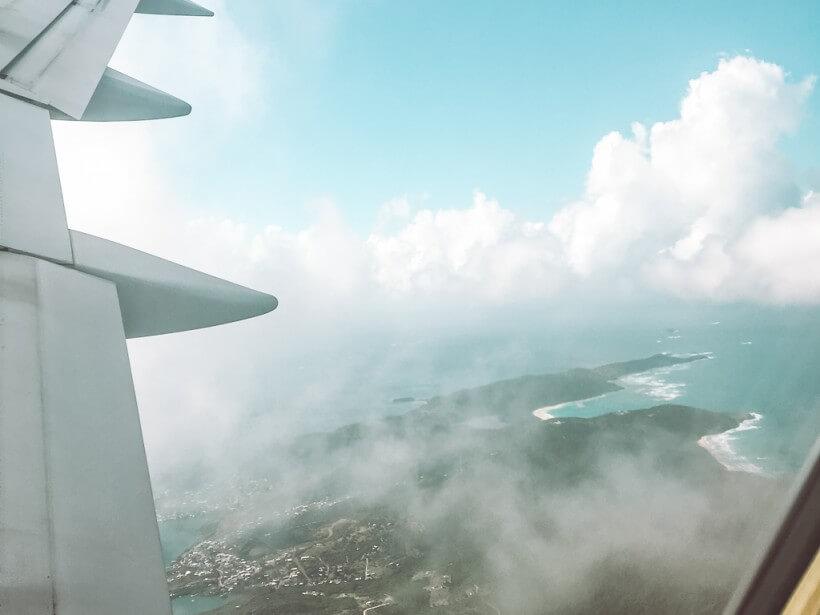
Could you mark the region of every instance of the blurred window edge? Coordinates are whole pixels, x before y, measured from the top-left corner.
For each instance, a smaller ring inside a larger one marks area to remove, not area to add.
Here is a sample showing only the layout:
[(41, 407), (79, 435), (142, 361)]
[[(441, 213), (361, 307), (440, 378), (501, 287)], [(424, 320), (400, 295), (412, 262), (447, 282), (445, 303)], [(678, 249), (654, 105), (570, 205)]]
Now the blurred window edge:
[(804, 467), (795, 481), (791, 496), (785, 500), (789, 508), (779, 518), (779, 523), (773, 532), (766, 532), (766, 536), (773, 536), (765, 547), (757, 564), (744, 579), (725, 611), (725, 615), (752, 615), (782, 613), (786, 615), (818, 615), (820, 611), (820, 494), (820, 438), (817, 439)]

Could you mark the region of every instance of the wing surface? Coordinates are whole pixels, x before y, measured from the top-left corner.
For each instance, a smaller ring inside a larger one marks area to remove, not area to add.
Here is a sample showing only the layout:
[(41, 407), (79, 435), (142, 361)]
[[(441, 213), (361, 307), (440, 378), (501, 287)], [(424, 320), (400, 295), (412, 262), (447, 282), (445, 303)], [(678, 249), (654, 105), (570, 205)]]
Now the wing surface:
[(53, 21), (66, 9), (70, 2), (66, 0), (0, 0), (0, 67), (4, 67), (19, 54)]
[(49, 115), (47, 110), (0, 93), (0, 248), (38, 255), (48, 259), (64, 263), (71, 263), (71, 251)]
[(201, 16), (213, 16), (213, 12), (200, 6), (189, 0), (141, 0), (135, 12), (139, 13), (161, 15)]
[(126, 337), (130, 338), (184, 331), (237, 321), (266, 313), (276, 308), (278, 302), (275, 297), (206, 274), (114, 242), (72, 230), (70, 232), (74, 255), (74, 268), (84, 272), (116, 283)]
[(175, 117), (186, 114), (191, 110), (187, 103), (107, 67), (109, 61), (131, 17), (134, 12), (157, 15), (212, 16), (212, 12), (188, 0), (0, 0), (0, 91), (49, 108), (53, 118), (98, 121), (123, 121)]
[[(106, 68), (94, 93), (80, 120), (100, 122), (113, 121), (128, 121), (162, 119), (184, 116), (190, 113), (191, 107), (188, 103), (109, 67)], [(76, 119), (56, 110), (51, 110), (51, 119), (66, 120)]]
[(276, 298), (100, 238), (68, 230), (50, 124), (50, 118), (95, 121), (145, 120), (182, 116), (190, 112), (189, 104), (106, 66), (133, 12), (170, 15), (211, 15), (208, 11), (187, 0), (0, 0), (0, 248), (53, 261), (116, 283), (126, 337), (138, 337), (206, 327), (257, 316), (276, 308)]
[[(53, 12), (55, 0), (46, 0), (47, 9), (34, 10), (35, 0), (24, 0), (23, 5), (14, 14), (22, 25), (17, 27), (21, 35), (17, 38), (0, 31), (3, 40), (1, 46), (17, 53), (3, 64), (0, 75), (9, 86), (7, 90), (58, 110), (75, 119), (81, 118), (126, 27), (137, 5), (140, 0), (77, 0), (65, 3), (62, 9), (35, 36), (31, 36)], [(13, 2), (5, 10), (11, 14)], [(27, 20), (32, 15), (37, 18)]]

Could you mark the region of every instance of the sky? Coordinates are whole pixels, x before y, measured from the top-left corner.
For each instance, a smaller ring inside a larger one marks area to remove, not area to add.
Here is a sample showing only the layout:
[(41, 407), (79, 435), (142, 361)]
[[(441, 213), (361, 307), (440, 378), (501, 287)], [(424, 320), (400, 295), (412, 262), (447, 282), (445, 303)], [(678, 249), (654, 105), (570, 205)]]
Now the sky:
[(327, 402), (364, 369), (351, 352), (400, 332), (443, 329), (477, 330), (532, 311), (603, 317), (607, 308), (647, 315), (658, 306), (764, 306), (779, 309), (813, 309), (820, 301), (820, 104), (814, 75), (820, 74), (817, 4), (729, 3), (658, 7), (655, 3), (540, 3), (345, 2), (214, 0), (212, 20), (135, 15), (110, 65), (192, 103), (192, 116), (159, 122), (95, 125), (55, 122), (54, 130), (69, 225), (277, 295), (281, 305), (272, 316), (206, 331), (133, 341), (129, 344), (151, 467), (170, 463), (216, 431), (229, 444), (237, 425), (271, 406), (280, 424)]

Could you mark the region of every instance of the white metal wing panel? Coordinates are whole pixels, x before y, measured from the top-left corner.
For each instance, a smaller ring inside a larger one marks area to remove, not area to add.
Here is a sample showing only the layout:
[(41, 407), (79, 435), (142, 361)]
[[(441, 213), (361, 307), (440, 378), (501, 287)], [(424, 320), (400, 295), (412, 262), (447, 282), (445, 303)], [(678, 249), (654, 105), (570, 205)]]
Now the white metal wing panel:
[(70, 5), (70, 0), (0, 0), (0, 72), (38, 36), (54, 20)]
[(36, 260), (18, 255), (0, 252), (0, 427), (0, 551), (0, 613), (38, 615), (53, 613), (53, 600), (51, 576), (51, 550), (43, 412), (41, 395), (42, 383), (40, 368), (39, 322), (37, 306)]
[(72, 256), (48, 111), (25, 102), (0, 94), (0, 246), (66, 263), (72, 262)]
[(121, 37), (139, 0), (75, 0), (20, 54), (5, 69), (6, 80), (29, 93), (32, 100), (51, 106), (76, 119), (82, 116)]
[(270, 312), (278, 306), (277, 299), (270, 295), (241, 286), (113, 242), (75, 231), (70, 231), (73, 246), (76, 269), (114, 282), (117, 287), (126, 337), (130, 338), (184, 331), (237, 321)]
[(3, 539), (0, 560), (0, 614), (15, 615), (171, 615), (151, 488), (115, 286), (111, 283), (44, 260), (18, 254), (0, 253), (0, 414), (0, 488), (0, 535)]
[(203, 16), (213, 16), (213, 12), (200, 6), (189, 0), (141, 0), (136, 9), (136, 13), (160, 15)]
[[(163, 119), (187, 115), (191, 110), (191, 105), (173, 96), (108, 67), (105, 71), (85, 111), (80, 119), (84, 121), (93, 121), (97, 122)], [(55, 110), (51, 110), (51, 119), (68, 120), (75, 119)]]

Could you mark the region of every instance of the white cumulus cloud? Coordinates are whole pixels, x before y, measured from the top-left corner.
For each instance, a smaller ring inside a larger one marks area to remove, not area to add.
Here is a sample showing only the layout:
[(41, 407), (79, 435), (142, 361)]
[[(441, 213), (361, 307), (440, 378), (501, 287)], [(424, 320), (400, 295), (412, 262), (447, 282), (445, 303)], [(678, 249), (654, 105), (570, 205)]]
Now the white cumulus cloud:
[(373, 233), (366, 241), (374, 280), (379, 287), (391, 292), (418, 292), (434, 294), (478, 296), (493, 300), (526, 297), (532, 293), (545, 294), (554, 291), (562, 274), (556, 265), (555, 242), (543, 224), (523, 221), (481, 192), (475, 192), (471, 207), (463, 209), (435, 210), (420, 210), (403, 228), (391, 235)]
[[(550, 229), (561, 242), (566, 265), (581, 276), (625, 267), (641, 271), (648, 282), (673, 293), (711, 299), (780, 302), (820, 302), (820, 293), (810, 290), (790, 269), (810, 248), (800, 242), (817, 243), (804, 233), (795, 233), (792, 248), (782, 245), (784, 231), (796, 219), (812, 219), (802, 202), (795, 174), (778, 149), (779, 140), (799, 126), (805, 100), (815, 84), (812, 77), (794, 83), (780, 66), (743, 56), (722, 60), (715, 71), (704, 73), (690, 82), (677, 119), (656, 123), (650, 129), (636, 123), (629, 138), (617, 132), (607, 135), (596, 145), (584, 197), (559, 211), (548, 224)], [(767, 261), (769, 251), (782, 253)], [(813, 263), (803, 262), (802, 269), (811, 268)], [(758, 276), (748, 275), (752, 264)]]

